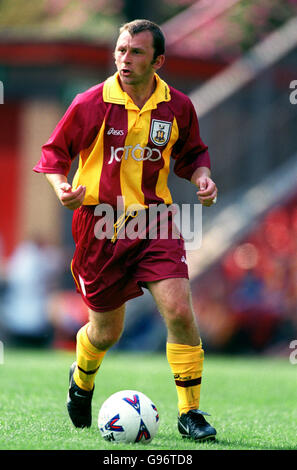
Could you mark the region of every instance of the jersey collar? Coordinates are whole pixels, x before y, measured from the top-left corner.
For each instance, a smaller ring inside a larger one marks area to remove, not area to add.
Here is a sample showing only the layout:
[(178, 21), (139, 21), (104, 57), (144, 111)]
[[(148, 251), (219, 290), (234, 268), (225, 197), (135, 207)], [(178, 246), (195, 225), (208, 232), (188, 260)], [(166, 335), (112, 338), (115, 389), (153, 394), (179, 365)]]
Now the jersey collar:
[[(124, 92), (120, 85), (118, 78), (118, 71), (115, 74), (107, 79), (104, 84), (103, 91), (103, 99), (105, 102), (117, 104), (124, 105), (126, 109), (139, 109), (134, 103), (128, 94)], [(142, 110), (149, 109), (153, 109), (157, 108), (157, 104), (164, 101), (166, 102), (171, 100), (170, 91), (168, 86), (155, 72), (156, 87), (153, 93), (145, 104)]]

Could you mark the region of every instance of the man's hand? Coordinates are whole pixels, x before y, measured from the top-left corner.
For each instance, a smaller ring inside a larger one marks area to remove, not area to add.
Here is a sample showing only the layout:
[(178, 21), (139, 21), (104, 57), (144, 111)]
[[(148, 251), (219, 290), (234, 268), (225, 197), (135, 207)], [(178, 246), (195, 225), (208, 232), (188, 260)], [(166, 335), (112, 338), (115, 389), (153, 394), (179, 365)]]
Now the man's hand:
[(216, 203), (218, 190), (214, 182), (210, 177), (210, 170), (206, 167), (198, 167), (192, 176), (191, 181), (194, 184), (198, 187), (197, 195), (199, 200), (203, 206), (210, 206)]
[(203, 176), (198, 179), (197, 183), (196, 183), (199, 189), (197, 192), (198, 198), (202, 205), (207, 207), (212, 205), (212, 204), (216, 203), (217, 197), (217, 192), (218, 194), (217, 188), (215, 184), (211, 178), (206, 176)]
[(68, 183), (61, 183), (59, 187), (57, 189), (57, 194), (63, 206), (71, 210), (74, 210), (80, 207), (83, 203), (86, 191), (86, 187), (81, 185), (74, 191), (72, 191), (72, 186)]
[(80, 207), (83, 203), (86, 191), (86, 187), (81, 185), (77, 189), (72, 192), (72, 186), (67, 182), (67, 178), (63, 175), (57, 174), (45, 174), (48, 180), (52, 186), (55, 191), (58, 198), (63, 206), (71, 210), (74, 210)]

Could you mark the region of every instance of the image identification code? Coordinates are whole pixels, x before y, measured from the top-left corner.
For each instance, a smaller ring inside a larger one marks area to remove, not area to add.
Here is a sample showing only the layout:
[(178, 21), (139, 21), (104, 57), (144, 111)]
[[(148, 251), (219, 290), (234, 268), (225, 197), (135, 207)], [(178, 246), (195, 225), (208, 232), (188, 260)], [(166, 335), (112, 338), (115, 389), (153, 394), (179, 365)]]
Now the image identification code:
[(140, 464), (159, 465), (180, 465), (185, 464), (192, 465), (193, 461), (193, 458), (191, 454), (150, 454), (143, 456), (145, 457), (135, 455), (127, 456), (116, 455), (111, 453), (109, 456), (104, 456), (101, 462), (105, 465), (124, 465), (128, 466), (132, 468)]

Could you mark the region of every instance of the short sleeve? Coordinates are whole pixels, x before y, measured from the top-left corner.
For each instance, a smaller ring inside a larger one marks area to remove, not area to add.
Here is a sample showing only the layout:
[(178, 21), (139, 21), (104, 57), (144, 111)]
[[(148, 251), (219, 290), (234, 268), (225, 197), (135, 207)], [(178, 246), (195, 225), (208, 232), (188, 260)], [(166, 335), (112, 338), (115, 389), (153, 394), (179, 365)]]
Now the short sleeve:
[(77, 95), (58, 124), (47, 142), (42, 147), (42, 157), (33, 169), (37, 173), (54, 173), (68, 175), (72, 161), (79, 153), (82, 150), (89, 147), (95, 138), (101, 126), (104, 117), (102, 111), (103, 103), (100, 109), (100, 94), (97, 86), (84, 93)]

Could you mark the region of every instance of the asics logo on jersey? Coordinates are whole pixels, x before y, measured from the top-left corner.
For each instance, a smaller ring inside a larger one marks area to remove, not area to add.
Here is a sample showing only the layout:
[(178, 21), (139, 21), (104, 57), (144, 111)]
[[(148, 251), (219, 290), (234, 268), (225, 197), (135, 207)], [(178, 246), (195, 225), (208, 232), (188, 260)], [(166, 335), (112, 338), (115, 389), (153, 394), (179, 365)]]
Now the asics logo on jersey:
[(124, 131), (123, 130), (119, 130), (115, 129), (113, 127), (111, 128), (107, 131), (107, 135), (122, 136), (124, 135)]
[(110, 161), (109, 159), (108, 164), (110, 164), (114, 161), (119, 162), (123, 159), (127, 160), (128, 158), (132, 158), (136, 161), (144, 161), (148, 160), (154, 162), (160, 160), (162, 157), (161, 151), (157, 148), (143, 147), (138, 144), (134, 146), (129, 145), (122, 147), (114, 148), (116, 147), (111, 146)]

